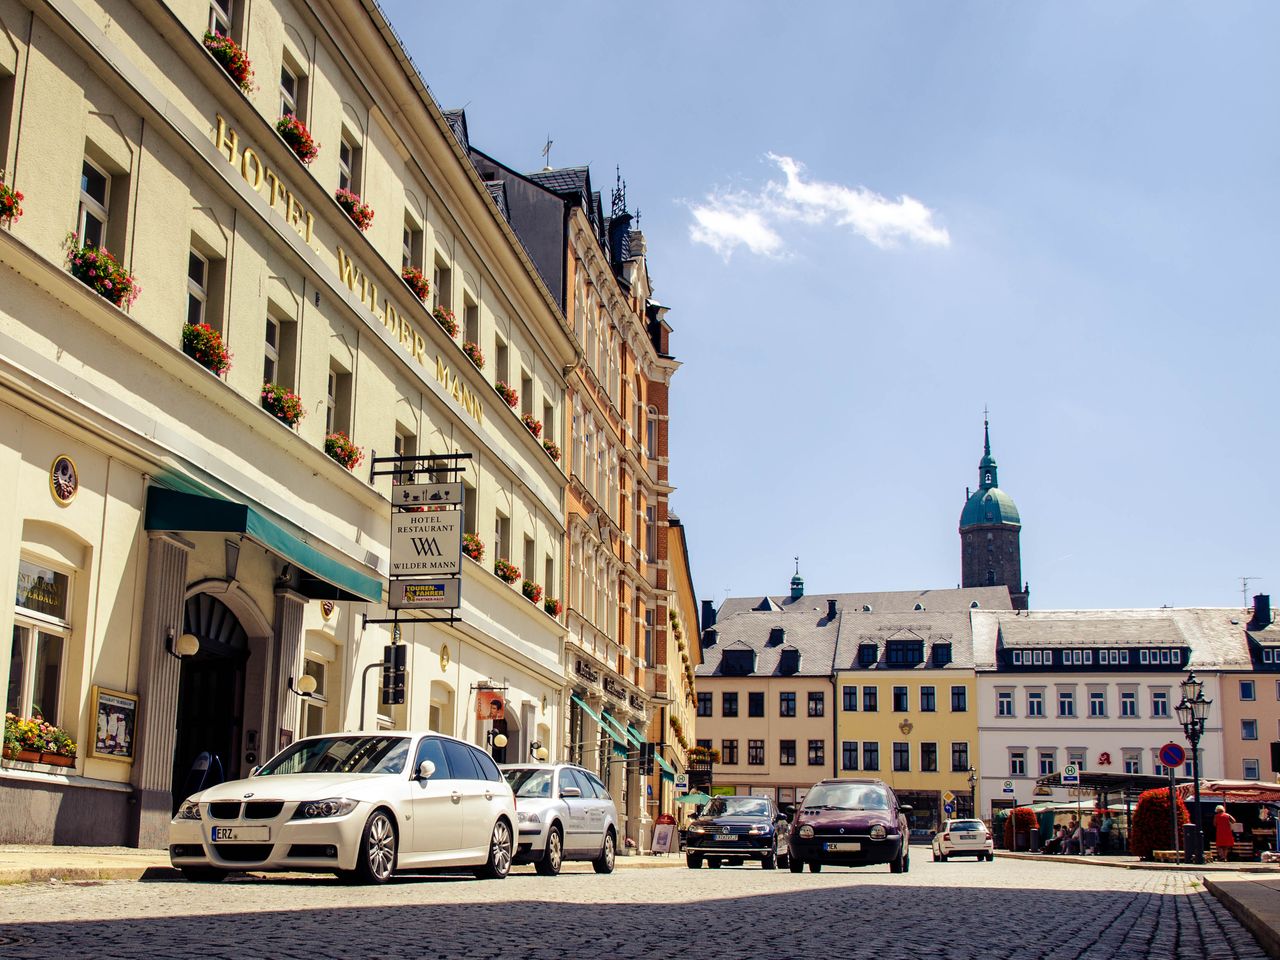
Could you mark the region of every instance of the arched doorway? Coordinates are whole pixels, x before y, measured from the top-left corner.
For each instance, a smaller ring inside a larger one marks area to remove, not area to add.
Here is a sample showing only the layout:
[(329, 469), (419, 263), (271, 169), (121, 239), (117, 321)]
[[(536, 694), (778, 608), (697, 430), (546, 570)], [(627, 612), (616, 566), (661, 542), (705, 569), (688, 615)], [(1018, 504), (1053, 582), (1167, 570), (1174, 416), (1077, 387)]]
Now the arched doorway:
[(212, 594), (200, 593), (187, 599), (182, 632), (194, 634), (201, 643), (197, 654), (183, 658), (179, 682), (173, 776), (174, 810), (191, 793), (217, 782), (240, 777), (240, 748), (244, 711), (245, 667), (250, 652), (246, 631), (229, 607)]

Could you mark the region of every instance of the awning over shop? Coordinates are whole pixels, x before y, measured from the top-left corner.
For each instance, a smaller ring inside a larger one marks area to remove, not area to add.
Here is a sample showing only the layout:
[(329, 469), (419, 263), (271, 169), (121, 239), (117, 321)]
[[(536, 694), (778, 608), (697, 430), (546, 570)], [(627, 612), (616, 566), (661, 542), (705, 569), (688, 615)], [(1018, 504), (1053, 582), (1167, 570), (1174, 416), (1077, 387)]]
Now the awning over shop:
[(606, 727), (617, 740), (625, 746), (631, 747), (631, 741), (627, 734), (625, 726), (608, 712), (602, 709), (600, 716), (607, 722)]
[(655, 751), (654, 758), (665, 773), (674, 777), (675, 771), (671, 764)]
[(582, 699), (576, 695), (571, 694), (571, 700), (576, 704), (594, 721), (598, 724), (603, 724), (601, 717)]
[(313, 599), (382, 602), (382, 581), (331, 558), (291, 534), (253, 507), (223, 499), (152, 486), (148, 490), (145, 526), (147, 530), (190, 532), (210, 532), (244, 535), (296, 566), (301, 572), (298, 591)]
[[(619, 730), (615, 729), (613, 719), (607, 712), (596, 713), (584, 700), (575, 695), (571, 695), (571, 700), (586, 712), (617, 744), (622, 746), (624, 754), (629, 744), (628, 740)], [(617, 745), (614, 750), (617, 752)]]
[(668, 773), (664, 771), (661, 775), (661, 780), (664, 782), (674, 783), (674, 775)]
[[(1083, 791), (1100, 794), (1127, 793), (1134, 795), (1146, 790), (1168, 785), (1168, 777), (1148, 774), (1111, 773), (1086, 770), (1079, 770), (1079, 785), (1068, 784), (1064, 785), (1061, 781), (1061, 772), (1039, 777), (1036, 782), (1038, 786), (1053, 788), (1068, 788), (1076, 787)], [(1178, 778), (1178, 782), (1185, 782), (1185, 778)]]
[[(1202, 803), (1280, 803), (1280, 782), (1274, 783), (1238, 780), (1214, 780), (1202, 779), (1200, 785)], [(1178, 792), (1184, 800), (1193, 800), (1194, 782), (1178, 785)]]
[(631, 740), (638, 746), (643, 746), (646, 742), (645, 734), (634, 726), (629, 724), (626, 728), (626, 732)]

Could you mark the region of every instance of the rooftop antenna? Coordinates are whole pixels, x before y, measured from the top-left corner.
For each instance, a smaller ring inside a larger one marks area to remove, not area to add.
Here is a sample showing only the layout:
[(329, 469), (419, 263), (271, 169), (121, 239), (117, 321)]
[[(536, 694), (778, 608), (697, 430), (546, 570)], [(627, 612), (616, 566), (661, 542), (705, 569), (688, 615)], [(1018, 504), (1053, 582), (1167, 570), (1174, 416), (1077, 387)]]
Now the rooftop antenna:
[(1250, 609), (1248, 601), (1248, 583), (1262, 578), (1256, 577), (1240, 577), (1242, 593), (1242, 607), (1246, 612)]
[(796, 566), (795, 575), (799, 576), (799, 559), (797, 555), (794, 559)]
[(548, 133), (545, 144), (541, 152), (541, 155), (545, 160), (544, 171), (549, 171), (553, 169), (550, 163), (550, 154), (551, 148), (554, 142)]

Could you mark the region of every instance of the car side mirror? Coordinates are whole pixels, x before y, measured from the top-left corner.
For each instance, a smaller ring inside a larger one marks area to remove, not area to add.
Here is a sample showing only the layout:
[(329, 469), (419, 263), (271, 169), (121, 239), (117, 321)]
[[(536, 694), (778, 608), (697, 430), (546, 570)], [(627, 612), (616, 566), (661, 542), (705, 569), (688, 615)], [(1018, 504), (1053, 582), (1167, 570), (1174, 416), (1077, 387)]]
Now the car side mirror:
[(569, 786), (561, 788), (560, 795), (563, 798), (577, 798), (581, 797), (581, 789), (577, 787)]
[(436, 771), (436, 765), (430, 759), (421, 761), (417, 769), (417, 779), (424, 780), (428, 780), (433, 776)]
[(905, 815), (910, 815), (913, 811), (913, 807), (909, 805), (900, 805), (899, 808), (900, 812)]

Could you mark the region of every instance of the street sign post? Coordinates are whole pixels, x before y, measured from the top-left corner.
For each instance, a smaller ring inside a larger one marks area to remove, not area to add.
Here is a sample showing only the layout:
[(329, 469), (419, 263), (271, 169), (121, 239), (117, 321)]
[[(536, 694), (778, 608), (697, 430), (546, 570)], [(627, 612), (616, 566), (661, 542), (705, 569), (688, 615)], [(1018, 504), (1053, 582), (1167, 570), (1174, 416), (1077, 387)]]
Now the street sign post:
[(955, 794), (948, 790), (942, 794), (942, 799), (945, 804), (952, 804), (955, 799)]
[(674, 786), (677, 793), (689, 793), (689, 777), (688, 773), (676, 773), (674, 780)]
[(954, 807), (952, 803), (949, 802), (944, 805), (944, 810), (947, 815), (951, 815), (954, 811)]
[(1170, 769), (1171, 773), (1181, 766), (1185, 761), (1185, 751), (1180, 745), (1174, 742), (1168, 742), (1161, 747), (1159, 753), (1161, 764)]
[(1005, 780), (1003, 783), (1002, 792), (1008, 794), (1014, 794), (1014, 784), (1012, 780)]
[(1064, 786), (1069, 785), (1079, 786), (1080, 782), (1079, 766), (1073, 763), (1069, 763), (1064, 766), (1061, 776), (1061, 782)]

